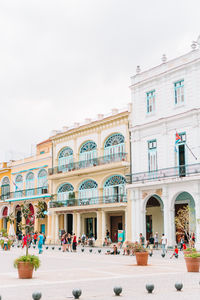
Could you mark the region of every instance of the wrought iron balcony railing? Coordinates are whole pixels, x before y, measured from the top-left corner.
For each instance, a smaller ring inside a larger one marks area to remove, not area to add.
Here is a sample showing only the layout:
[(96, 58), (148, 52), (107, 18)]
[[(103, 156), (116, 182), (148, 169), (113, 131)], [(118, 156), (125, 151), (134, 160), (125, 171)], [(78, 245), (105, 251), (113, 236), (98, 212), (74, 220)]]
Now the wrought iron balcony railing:
[[(127, 196), (125, 195), (111, 195), (113, 196), (96, 197), (75, 199), (59, 200), (50, 201), (50, 208), (62, 207), (77, 206), (83, 206), (99, 204), (119, 203), (126, 203), (127, 201)], [(56, 197), (58, 200), (58, 195), (55, 195)]]
[(64, 173), (76, 170), (103, 165), (108, 164), (114, 162), (122, 161), (126, 161), (127, 157), (127, 153), (118, 153), (116, 154), (110, 155), (97, 158), (94, 158), (82, 161), (69, 163), (69, 164), (57, 166), (53, 168), (49, 168), (48, 172), (49, 174), (50, 175), (62, 173)]
[(48, 187), (40, 187), (38, 188), (22, 190), (18, 190), (14, 192), (10, 192), (6, 194), (1, 195), (0, 199), (3, 201), (7, 200), (8, 199), (17, 198), (15, 199), (19, 198), (35, 196), (39, 195), (48, 194)]
[(183, 165), (176, 167), (167, 168), (155, 170), (156, 171), (143, 172), (131, 174), (126, 175), (127, 184), (128, 183), (133, 183), (151, 181), (156, 180), (160, 180), (171, 177), (185, 177), (191, 175), (200, 174), (200, 163), (196, 164), (186, 165)]

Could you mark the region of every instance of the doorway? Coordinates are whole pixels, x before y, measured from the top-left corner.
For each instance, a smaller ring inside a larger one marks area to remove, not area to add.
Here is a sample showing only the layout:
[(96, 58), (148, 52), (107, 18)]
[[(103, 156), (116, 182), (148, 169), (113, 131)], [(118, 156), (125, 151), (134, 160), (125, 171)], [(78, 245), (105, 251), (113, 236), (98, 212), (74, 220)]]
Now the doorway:
[(97, 239), (97, 218), (87, 218), (85, 219), (86, 225), (86, 234), (89, 238), (91, 237), (95, 237), (93, 238)]
[(111, 229), (110, 227), (111, 231), (111, 238), (112, 242), (117, 242), (118, 240), (118, 230), (122, 230), (123, 229), (122, 220), (122, 216), (111, 216), (110, 219)]
[(71, 234), (73, 234), (73, 215), (71, 214), (67, 214), (67, 232)]
[(178, 150), (178, 154), (179, 170), (179, 176), (181, 177), (185, 177), (186, 175), (185, 159), (185, 144), (181, 144), (183, 145), (179, 145)]

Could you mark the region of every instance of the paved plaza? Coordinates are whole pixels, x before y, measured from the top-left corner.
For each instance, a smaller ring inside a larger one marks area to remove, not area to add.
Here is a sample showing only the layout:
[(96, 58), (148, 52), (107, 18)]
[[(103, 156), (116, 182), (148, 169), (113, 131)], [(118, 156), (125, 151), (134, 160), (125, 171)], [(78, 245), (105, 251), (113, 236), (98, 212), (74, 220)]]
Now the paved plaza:
[[(123, 292), (120, 299), (161, 299), (188, 299), (191, 297), (199, 296), (200, 287), (199, 283), (200, 279), (199, 273), (187, 273), (182, 252), (177, 259), (170, 259), (171, 252), (163, 259), (159, 250), (154, 252), (153, 257), (149, 257), (149, 267), (139, 267), (135, 265), (136, 263), (135, 257), (122, 255), (116, 256), (105, 255), (106, 250), (102, 249), (101, 255), (95, 248), (91, 254), (86, 247), (84, 254), (78, 248), (78, 253), (63, 253), (58, 250), (58, 246), (54, 251), (51, 247), (40, 256), (41, 260), (41, 267), (34, 274), (34, 278), (27, 280), (20, 280), (17, 276), (17, 271), (13, 266), (13, 260), (19, 256), (24, 254), (24, 250), (16, 248), (12, 248), (10, 252), (0, 251), (0, 293), (3, 300), (15, 299), (26, 300), (31, 299), (32, 292), (37, 291), (42, 291), (42, 299), (48, 299), (63, 300), (68, 298), (72, 298), (72, 289), (78, 287), (82, 289), (82, 294), (81, 299), (114, 299), (113, 287), (120, 284), (123, 288)], [(155, 290), (153, 294), (147, 294), (144, 284), (153, 282), (155, 286)], [(174, 283), (178, 281), (184, 282), (183, 292), (177, 292), (174, 287)], [(36, 249), (31, 249), (30, 253), (37, 254)]]

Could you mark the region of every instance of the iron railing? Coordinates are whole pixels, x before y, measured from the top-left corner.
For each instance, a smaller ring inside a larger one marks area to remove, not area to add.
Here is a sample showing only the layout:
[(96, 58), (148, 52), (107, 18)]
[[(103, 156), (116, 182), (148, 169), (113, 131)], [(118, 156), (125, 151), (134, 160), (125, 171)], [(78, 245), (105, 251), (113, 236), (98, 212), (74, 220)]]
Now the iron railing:
[(100, 197), (83, 198), (75, 199), (60, 200), (58, 199), (58, 195), (54, 195), (54, 198), (57, 198), (57, 200), (50, 201), (50, 208), (60, 207), (79, 206), (83, 206), (99, 204), (119, 203), (126, 203), (127, 201), (127, 196), (125, 195), (116, 195)]
[(48, 192), (48, 187), (41, 187), (37, 188), (22, 190), (18, 190), (14, 192), (9, 192), (5, 194), (2, 194), (0, 198), (3, 202), (4, 201), (8, 199), (15, 198), (20, 198), (32, 196), (47, 194)]
[(127, 184), (128, 183), (133, 183), (151, 181), (155, 180), (159, 180), (171, 177), (185, 177), (191, 175), (200, 174), (200, 163), (196, 164), (186, 165), (183, 165), (176, 167), (167, 168), (155, 170), (156, 171), (143, 172), (131, 174), (126, 175)]
[(92, 158), (87, 160), (76, 162), (74, 162), (64, 165), (57, 166), (53, 168), (49, 168), (48, 170), (48, 174), (51, 175), (60, 173), (64, 173), (76, 170), (103, 165), (115, 162), (122, 161), (126, 161), (127, 159), (127, 153), (118, 153), (116, 154), (110, 155), (97, 158)]

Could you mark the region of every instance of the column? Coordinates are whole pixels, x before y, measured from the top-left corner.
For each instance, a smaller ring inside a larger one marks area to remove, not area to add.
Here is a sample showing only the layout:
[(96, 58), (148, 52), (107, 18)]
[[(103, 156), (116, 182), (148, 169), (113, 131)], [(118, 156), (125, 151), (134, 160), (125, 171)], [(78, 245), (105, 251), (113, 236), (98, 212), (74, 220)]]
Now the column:
[(77, 236), (78, 238), (81, 234), (81, 218), (80, 213), (78, 213), (76, 214), (77, 222)]
[(67, 216), (69, 215), (65, 214), (64, 215), (64, 229), (67, 233), (68, 232), (67, 223)]
[(128, 217), (127, 214), (127, 208), (125, 211), (125, 222), (124, 226), (125, 232), (125, 240), (127, 240), (128, 233), (127, 226)]
[(103, 243), (102, 238), (102, 213), (101, 211), (97, 211), (97, 236), (96, 245), (101, 246), (102, 246)]
[(77, 237), (77, 241), (79, 237), (77, 233), (77, 214), (75, 213), (73, 213), (73, 233), (75, 233)]
[(102, 243), (103, 243), (106, 236), (106, 215), (105, 211), (102, 211)]
[(55, 214), (55, 243), (58, 243), (59, 241), (59, 215), (57, 214)]
[(53, 213), (51, 219), (52, 219), (51, 222), (51, 242), (52, 244), (55, 243), (55, 213)]
[(34, 230), (35, 233), (36, 231), (39, 232), (40, 231), (38, 227), (39, 220), (37, 220), (39, 219), (35, 217)]
[(52, 215), (48, 215), (48, 220), (47, 235), (47, 243), (51, 244), (52, 236), (51, 228), (52, 224)]

